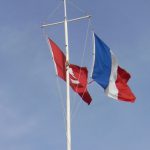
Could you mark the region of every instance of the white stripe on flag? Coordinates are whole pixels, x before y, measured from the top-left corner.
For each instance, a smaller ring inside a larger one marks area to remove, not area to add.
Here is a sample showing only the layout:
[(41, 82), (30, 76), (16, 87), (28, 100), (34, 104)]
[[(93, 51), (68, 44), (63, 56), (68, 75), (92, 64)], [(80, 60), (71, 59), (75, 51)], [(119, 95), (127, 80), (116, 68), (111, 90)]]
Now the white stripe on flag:
[(109, 84), (105, 90), (105, 94), (110, 97), (116, 99), (118, 99), (118, 90), (115, 83), (117, 79), (117, 75), (118, 65), (117, 60), (115, 56), (112, 51), (110, 51), (111, 53), (112, 66), (111, 67), (111, 73), (109, 81)]

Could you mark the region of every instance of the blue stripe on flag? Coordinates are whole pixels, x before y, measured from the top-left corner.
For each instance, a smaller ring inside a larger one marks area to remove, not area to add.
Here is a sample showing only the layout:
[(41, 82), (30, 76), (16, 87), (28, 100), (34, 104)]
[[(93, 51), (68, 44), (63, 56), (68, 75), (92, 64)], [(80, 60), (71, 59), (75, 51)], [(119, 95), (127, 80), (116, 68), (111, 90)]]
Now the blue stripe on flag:
[(112, 65), (110, 49), (94, 32), (95, 44), (95, 59), (93, 71), (92, 76), (93, 79), (105, 89), (106, 89), (109, 83), (110, 73), (111, 75), (111, 65)]

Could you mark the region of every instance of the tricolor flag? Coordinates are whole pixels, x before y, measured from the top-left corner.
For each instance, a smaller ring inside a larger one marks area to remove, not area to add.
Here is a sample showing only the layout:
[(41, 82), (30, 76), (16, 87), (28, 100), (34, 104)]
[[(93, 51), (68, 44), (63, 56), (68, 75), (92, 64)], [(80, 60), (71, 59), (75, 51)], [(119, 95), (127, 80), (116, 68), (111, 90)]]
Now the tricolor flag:
[(94, 80), (95, 81), (104, 88), (105, 94), (110, 97), (116, 99), (130, 102), (134, 102), (136, 98), (127, 84), (127, 83), (130, 78), (130, 74), (119, 66), (117, 60), (115, 56), (108, 46), (95, 34), (94, 35), (94, 64), (93, 68), (92, 77)]
[[(88, 71), (86, 67), (80, 67), (76, 65), (72, 64), (69, 64), (69, 69), (70, 85), (74, 91), (80, 95), (80, 96), (86, 103), (90, 104), (92, 100), (92, 99), (88, 91), (87, 92), (87, 87)], [(50, 46), (50, 48), (52, 55), (55, 67), (56, 73), (59, 77), (65, 81), (66, 81), (66, 57), (59, 47), (49, 38), (48, 37), (48, 42)]]

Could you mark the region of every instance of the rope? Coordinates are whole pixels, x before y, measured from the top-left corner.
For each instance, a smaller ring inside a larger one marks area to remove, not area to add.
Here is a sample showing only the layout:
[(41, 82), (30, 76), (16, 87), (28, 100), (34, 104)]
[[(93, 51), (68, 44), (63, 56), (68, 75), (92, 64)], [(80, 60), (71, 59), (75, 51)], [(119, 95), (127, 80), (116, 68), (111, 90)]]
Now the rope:
[[(82, 67), (84, 59), (86, 49), (87, 45), (88, 36), (90, 24), (90, 21), (88, 21), (88, 25), (86, 33), (86, 36), (84, 44), (84, 49), (82, 54), (80, 66)], [(75, 105), (74, 111), (72, 111), (72, 116), (75, 116), (75, 113), (73, 115), (73, 112), (78, 112), (77, 111), (79, 107), (79, 104), (81, 104), (80, 101), (78, 101), (76, 107)], [(80, 79), (81, 75), (81, 70), (80, 68), (78, 80)], [(78, 94), (75, 94), (74, 99), (76, 99), (76, 95)], [(78, 84), (76, 88), (77, 90), (78, 86)], [(85, 92), (84, 90), (84, 92), (83, 95)], [(90, 19), (89, 18), (89, 20), (90, 20)], [(73, 119), (72, 118), (72, 120), (73, 120)]]
[[(76, 108), (73, 115), (72, 116), (72, 121), (74, 119), (77, 114), (77, 112), (79, 109), (81, 105), (81, 101), (78, 101)], [(90, 85), (88, 84), (83, 93), (82, 97), (83, 97), (86, 91), (86, 88)]]
[[(64, 103), (63, 100), (63, 95), (61, 90), (60, 83), (57, 77), (56, 76), (57, 87), (60, 99), (62, 109), (63, 113), (64, 125), (67, 125), (66, 124), (66, 114), (65, 107), (63, 103)], [(81, 63), (80, 63), (81, 65), (80, 66), (82, 67), (84, 61), (85, 53), (87, 45), (88, 36), (89, 34), (89, 30), (91, 26), (91, 19), (88, 20), (88, 24), (87, 28), (85, 41), (84, 43), (84, 47), (81, 59)], [(72, 118), (75, 118), (76, 115), (81, 103), (81, 101), (77, 101), (76, 105), (75, 105), (73, 110), (71, 113), (71, 120), (73, 120)], [(51, 13), (47, 18), (45, 22), (53, 16), (60, 7), (62, 4), (63, 0), (60, 0), (60, 2), (57, 6)], [(73, 1), (69, 0), (68, 1), (69, 3), (79, 11), (85, 14), (87, 14), (84, 10), (77, 6)], [(45, 36), (47, 41), (48, 36), (46, 31), (47, 30), (43, 28), (43, 33)], [(78, 80), (80, 79), (81, 74), (81, 70), (80, 68)], [(76, 99), (76, 94), (77, 96), (76, 92), (75, 95), (73, 99)], [(85, 90), (83, 93), (83, 96), (86, 90), (85, 88)], [(66, 126), (65, 126), (65, 130), (66, 130)], [(78, 88), (78, 87), (79, 86), (75, 87)]]
[(93, 80), (92, 80), (87, 84), (89, 85), (95, 81)]
[(79, 11), (84, 14), (87, 14), (87, 12), (86, 12), (73, 2), (74, 1), (69, 0), (68, 2), (75, 8)]
[(57, 83), (57, 87), (59, 94), (61, 106), (62, 107), (63, 117), (65, 128), (65, 129), (67, 132), (66, 127), (66, 114), (65, 107), (63, 103), (64, 103), (63, 100), (63, 95), (61, 91), (60, 83), (58, 79), (58, 77), (56, 77)]
[(61, 2), (63, 1), (60, 1), (57, 6), (48, 16), (45, 21), (46, 22), (48, 22), (48, 18), (49, 20), (57, 11), (63, 3)]
[[(64, 99), (63, 96), (61, 89), (60, 83), (56, 74), (56, 79), (57, 87), (59, 95), (59, 97), (62, 109), (63, 117), (65, 129), (66, 131), (66, 114), (65, 107), (63, 103), (64, 103), (63, 100)], [(43, 35), (45, 36), (46, 42), (48, 38), (48, 36), (45, 29), (43, 29)]]
[[(94, 52), (95, 54), (94, 49), (94, 44), (95, 46), (93, 34), (94, 33), (94, 29), (91, 21), (90, 22), (91, 27), (92, 41), (92, 61), (93, 59), (90, 69), (91, 67), (90, 71), (91, 70), (90, 72), (90, 76), (89, 77), (91, 81), (92, 77), (92, 76), (94, 64), (94, 54), (95, 56)], [(90, 83), (89, 82), (89, 84), (90, 84)]]

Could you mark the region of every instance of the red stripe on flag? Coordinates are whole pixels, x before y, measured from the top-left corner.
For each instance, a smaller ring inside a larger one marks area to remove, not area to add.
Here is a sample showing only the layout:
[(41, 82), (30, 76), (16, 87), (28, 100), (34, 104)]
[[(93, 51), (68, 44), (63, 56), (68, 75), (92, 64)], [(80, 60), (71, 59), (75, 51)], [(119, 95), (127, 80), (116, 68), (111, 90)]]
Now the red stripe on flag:
[(116, 83), (116, 86), (118, 90), (118, 99), (125, 101), (132, 102), (134, 102), (136, 98), (130, 88), (127, 84), (127, 83), (130, 78), (130, 74), (126, 71), (120, 67), (118, 67), (117, 74), (117, 79), (115, 83)]

